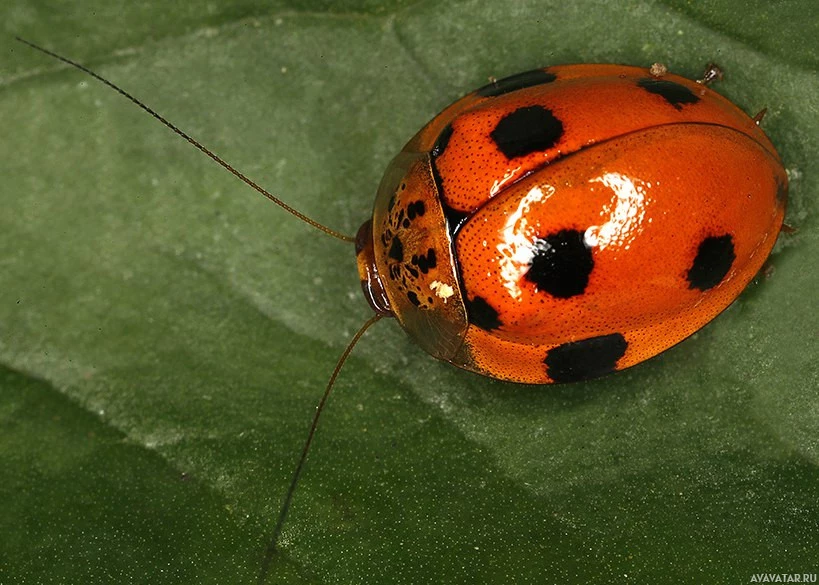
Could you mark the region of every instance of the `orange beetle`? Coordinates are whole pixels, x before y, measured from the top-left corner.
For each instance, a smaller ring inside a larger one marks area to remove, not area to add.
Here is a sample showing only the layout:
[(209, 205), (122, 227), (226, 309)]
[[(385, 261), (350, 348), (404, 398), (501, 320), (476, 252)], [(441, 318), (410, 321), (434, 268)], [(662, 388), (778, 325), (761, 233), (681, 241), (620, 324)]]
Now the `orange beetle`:
[(530, 71), (489, 84), (450, 105), (409, 141), (384, 174), (371, 219), (361, 227), (357, 240), (358, 264), (365, 295), (377, 313), (395, 316), (411, 337), (432, 356), (486, 376), (523, 383), (543, 384), (592, 378), (640, 363), (690, 336), (730, 305), (764, 264), (782, 227), (787, 195), (787, 176), (776, 150), (754, 120), (706, 85), (674, 75), (616, 65), (569, 65)]
[(355, 239), (328, 228), (290, 207), (133, 96), (80, 64), (19, 38), (31, 47), (82, 70), (123, 95), (264, 196), (307, 223), (343, 241), (355, 242), (363, 292), (376, 314), (356, 333), (336, 365), (316, 411), (262, 562), (259, 582), (265, 582), (322, 411), (343, 363), (366, 328), (384, 316), (394, 316), (413, 339), (434, 357), (486, 376), (523, 383), (556, 383), (587, 379), (635, 365), (682, 341), (725, 309), (763, 266), (783, 225), (788, 179), (776, 150), (753, 119), (704, 84), (666, 73), (662, 68), (644, 69), (612, 65), (571, 65), (531, 71), (494, 82), (451, 104), (410, 141), (387, 169), (379, 189), (372, 218), (363, 224)]

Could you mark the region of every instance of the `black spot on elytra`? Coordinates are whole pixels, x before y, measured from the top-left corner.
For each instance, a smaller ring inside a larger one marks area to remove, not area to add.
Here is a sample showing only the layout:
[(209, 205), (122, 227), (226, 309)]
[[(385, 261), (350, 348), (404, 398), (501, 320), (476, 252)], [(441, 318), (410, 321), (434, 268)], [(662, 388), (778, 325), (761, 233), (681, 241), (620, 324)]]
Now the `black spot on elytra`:
[(440, 133), (431, 151), (431, 155), (433, 159), (441, 156), (446, 148), (453, 133), (453, 129), (450, 123)]
[(407, 215), (410, 220), (414, 220), (416, 217), (423, 216), (425, 212), (425, 207), (424, 202), (419, 200), (414, 202), (410, 203), (407, 208)]
[(507, 77), (486, 85), (475, 91), (476, 95), (483, 97), (494, 97), (522, 89), (555, 81), (557, 77), (554, 73), (541, 69), (521, 73)]
[(403, 262), (403, 245), (400, 239), (396, 235), (393, 239), (388, 252), (388, 257), (393, 259), (399, 262)]
[(690, 89), (680, 84), (670, 81), (652, 78), (642, 78), (637, 83), (638, 86), (651, 93), (661, 96), (671, 105), (678, 110), (682, 110), (682, 105), (689, 104), (693, 104), (699, 102), (700, 98), (693, 93)]
[(594, 265), (591, 249), (584, 244), (584, 232), (577, 230), (561, 230), (542, 239), (538, 238), (534, 240), (534, 255), (525, 278), (536, 285), (539, 290), (558, 298), (569, 298), (583, 293), (588, 283), (590, 274)]
[(574, 342), (565, 343), (549, 351), (544, 360), (549, 377), (559, 383), (573, 382), (598, 377), (617, 370), (617, 362), (625, 353), (628, 345), (622, 334), (615, 333), (608, 335), (600, 336)]
[(498, 148), (506, 157), (510, 159), (527, 155), (531, 153), (546, 150), (554, 146), (560, 139), (563, 133), (563, 126), (561, 121), (556, 118), (550, 110), (541, 106), (528, 106), (517, 109), (500, 120), (490, 135)]
[(499, 328), (502, 324), (498, 317), (498, 313), (483, 297), (477, 296), (472, 299), (466, 298), (466, 308), (469, 322), (487, 331)]
[(437, 266), (436, 254), (434, 248), (429, 248), (426, 254), (414, 255), (411, 260), (412, 264), (418, 266), (418, 268), (423, 274), (427, 274), (429, 270)]
[(689, 288), (703, 291), (708, 290), (719, 284), (728, 272), (736, 257), (733, 241), (731, 235), (711, 236), (704, 239), (698, 247), (697, 254), (691, 267), (687, 273), (687, 279), (689, 283)]
[(418, 306), (420, 305), (420, 301), (416, 293), (412, 291), (408, 291), (406, 295), (410, 302), (417, 307)]

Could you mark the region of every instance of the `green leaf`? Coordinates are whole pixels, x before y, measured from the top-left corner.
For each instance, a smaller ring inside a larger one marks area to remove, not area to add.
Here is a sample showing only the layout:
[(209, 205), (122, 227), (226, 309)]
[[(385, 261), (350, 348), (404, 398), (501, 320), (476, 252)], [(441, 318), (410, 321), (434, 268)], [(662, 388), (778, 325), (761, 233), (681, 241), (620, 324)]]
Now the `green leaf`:
[(139, 3), (85, 2), (71, 13), (55, 2), (17, 0), (0, 9), (5, 32), (0, 87), (0, 458), (0, 583), (253, 583), (314, 407), (336, 359), (369, 312), (361, 296), (352, 249), (315, 232), (258, 196), (122, 98), (91, 79), (12, 41), (14, 33), (76, 58), (139, 97), (301, 211), (349, 234), (368, 216), (381, 172), (406, 140), (442, 107), (488, 79), (548, 64), (579, 62), (667, 63), (672, 71), (694, 78), (713, 59), (728, 72), (718, 90), (750, 112), (768, 107), (763, 126), (779, 149), (792, 179), (788, 222), (800, 231), (781, 240), (771, 260), (772, 275), (759, 278), (726, 313), (688, 341), (644, 365), (594, 382), (557, 387), (516, 386), (484, 379), (436, 362), (413, 346), (395, 323), (379, 323), (363, 338), (338, 381), (294, 501), (270, 583), (624, 583), (747, 582), (754, 573), (814, 573), (819, 540), (819, 330), (817, 210), (819, 113), (815, 2), (757, 3), (752, 11), (727, 0), (700, 6), (679, 2), (314, 1)]

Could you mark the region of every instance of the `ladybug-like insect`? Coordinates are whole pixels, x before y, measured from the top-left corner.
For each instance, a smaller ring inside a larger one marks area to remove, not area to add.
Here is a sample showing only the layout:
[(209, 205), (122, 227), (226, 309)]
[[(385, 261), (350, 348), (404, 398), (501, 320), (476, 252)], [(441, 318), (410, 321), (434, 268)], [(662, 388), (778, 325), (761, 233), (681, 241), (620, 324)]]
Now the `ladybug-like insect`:
[(778, 154), (755, 120), (705, 85), (666, 73), (656, 78), (645, 69), (612, 65), (569, 65), (531, 71), (492, 83), (455, 102), (424, 127), (392, 162), (380, 186), (372, 219), (358, 232), (359, 268), (366, 296), (377, 312), (395, 316), (412, 338), (433, 356), (486, 376), (517, 382), (543, 384), (592, 378), (640, 363), (690, 336), (730, 305), (763, 265), (783, 224), (788, 180)]
[(534, 70), (491, 83), (450, 105), (412, 138), (387, 169), (379, 188), (372, 216), (353, 238), (321, 225), (283, 203), (137, 99), (81, 65), (32, 44), (21, 41), (91, 75), (118, 91), (266, 197), (311, 225), (339, 239), (355, 243), (362, 288), (375, 314), (356, 334), (337, 363), (317, 410), (263, 562), (262, 582), (272, 558), (321, 413), (344, 360), (368, 326), (385, 316), (395, 317), (411, 338), (432, 356), (486, 376), (520, 383), (547, 384), (589, 379), (638, 364), (687, 338), (729, 306), (762, 267), (782, 228), (787, 196), (787, 175), (773, 145), (752, 118), (705, 85), (720, 72), (713, 67), (699, 83), (669, 74), (661, 66), (648, 69), (611, 65), (573, 65)]

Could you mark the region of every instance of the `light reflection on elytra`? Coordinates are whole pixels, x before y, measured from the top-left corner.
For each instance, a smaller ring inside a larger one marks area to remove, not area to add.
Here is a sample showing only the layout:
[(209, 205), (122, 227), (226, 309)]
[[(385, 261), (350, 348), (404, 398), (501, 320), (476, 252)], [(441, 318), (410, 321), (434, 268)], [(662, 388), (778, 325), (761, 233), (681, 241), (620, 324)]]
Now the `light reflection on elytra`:
[[(612, 245), (628, 251), (634, 239), (644, 230), (643, 224), (650, 199), (646, 192), (652, 188), (652, 184), (618, 173), (607, 173), (589, 180), (589, 183), (599, 183), (613, 191), (612, 201), (601, 208), (600, 216), (603, 221), (586, 229), (584, 235), (584, 243), (590, 248), (604, 249)], [(536, 253), (548, 250), (549, 244), (539, 237), (536, 228), (527, 217), (532, 207), (546, 202), (556, 191), (552, 185), (544, 184), (532, 188), (520, 201), (515, 211), (509, 215), (503, 227), (499, 232), (500, 242), (496, 247), (499, 253), (499, 276), (503, 286), (514, 300), (520, 300), (522, 294), (519, 282), (528, 270)]]

